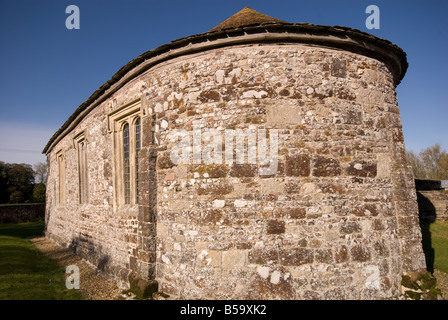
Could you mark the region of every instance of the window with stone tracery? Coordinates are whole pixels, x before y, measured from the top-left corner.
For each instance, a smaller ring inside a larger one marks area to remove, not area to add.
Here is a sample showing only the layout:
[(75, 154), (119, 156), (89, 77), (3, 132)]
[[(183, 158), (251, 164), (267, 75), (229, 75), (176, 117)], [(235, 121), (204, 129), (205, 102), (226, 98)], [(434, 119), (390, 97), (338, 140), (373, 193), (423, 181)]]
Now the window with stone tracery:
[(142, 127), (141, 124), (141, 109), (140, 100), (136, 102), (126, 105), (109, 114), (109, 129), (113, 132), (114, 154), (114, 161), (115, 173), (114, 177), (115, 185), (116, 205), (133, 205), (138, 204), (138, 153), (141, 148)]

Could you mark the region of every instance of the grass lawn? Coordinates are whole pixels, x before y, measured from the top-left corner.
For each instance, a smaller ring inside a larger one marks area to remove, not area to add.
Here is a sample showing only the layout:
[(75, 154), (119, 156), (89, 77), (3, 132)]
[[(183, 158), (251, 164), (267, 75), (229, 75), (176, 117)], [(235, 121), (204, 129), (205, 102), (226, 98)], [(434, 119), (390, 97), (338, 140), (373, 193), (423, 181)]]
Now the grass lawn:
[(52, 260), (43, 255), (38, 251), (27, 237), (32, 236), (38, 236), (42, 234), (44, 226), (44, 222), (29, 222), (31, 223), (8, 224), (0, 224), (0, 300), (65, 300), (82, 299), (77, 290), (70, 290), (66, 288), (64, 275), (65, 271)]
[(423, 238), (423, 248), (426, 257), (428, 269), (430, 271), (437, 269), (446, 273), (448, 273), (448, 223), (438, 222), (434, 222), (432, 223), (421, 223), (422, 234)]

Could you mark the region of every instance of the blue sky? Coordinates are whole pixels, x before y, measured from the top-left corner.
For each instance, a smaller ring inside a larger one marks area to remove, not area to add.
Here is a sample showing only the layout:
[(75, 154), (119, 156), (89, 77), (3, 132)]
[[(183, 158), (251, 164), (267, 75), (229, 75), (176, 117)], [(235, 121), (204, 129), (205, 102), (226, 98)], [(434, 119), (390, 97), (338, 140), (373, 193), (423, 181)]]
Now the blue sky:
[[(48, 140), (73, 112), (83, 102), (125, 64), (142, 53), (179, 38), (204, 32), (212, 28), (246, 6), (276, 18), (292, 22), (306, 22), (316, 24), (346, 26), (364, 31), (397, 44), (407, 53), (410, 66), (404, 79), (397, 89), (405, 139), (406, 149), (418, 151), (437, 143), (448, 149), (448, 105), (447, 101), (448, 49), (448, 0), (395, 0), (379, 1), (375, 0), (289, 1), (212, 0), (165, 1), (135, 0), (27, 0), (0, 0), (0, 161), (35, 164), (46, 159), (41, 153)], [(380, 8), (380, 30), (368, 30), (365, 25), (366, 15), (365, 10), (372, 3)], [(65, 25), (67, 5), (76, 4), (80, 10), (80, 30), (68, 30)]]

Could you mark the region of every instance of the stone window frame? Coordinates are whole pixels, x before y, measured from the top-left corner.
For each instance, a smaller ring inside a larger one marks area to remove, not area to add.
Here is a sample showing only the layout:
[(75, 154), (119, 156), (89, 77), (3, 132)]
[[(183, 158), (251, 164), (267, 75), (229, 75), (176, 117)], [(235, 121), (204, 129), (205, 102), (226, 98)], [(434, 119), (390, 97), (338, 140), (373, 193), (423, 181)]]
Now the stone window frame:
[[(108, 130), (112, 135), (113, 150), (114, 182), (114, 204), (115, 208), (123, 206), (133, 206), (138, 205), (137, 189), (138, 169), (138, 164), (135, 162), (139, 159), (136, 150), (136, 121), (140, 118), (140, 137), (143, 136), (142, 118), (144, 113), (140, 98), (122, 106), (108, 114)], [(123, 145), (123, 129), (127, 123), (129, 126), (129, 148), (130, 186), (129, 201), (126, 201), (125, 193), (124, 172)]]
[(82, 131), (73, 138), (73, 142), (74, 148), (77, 152), (78, 166), (78, 198), (79, 204), (89, 204), (88, 172), (87, 149), (88, 141), (85, 134), (85, 131)]
[(65, 154), (61, 148), (56, 154), (56, 158), (58, 174), (57, 189), (57, 205), (61, 207), (65, 206), (66, 202), (66, 173), (65, 175), (66, 169), (66, 163), (65, 158), (66, 160)]

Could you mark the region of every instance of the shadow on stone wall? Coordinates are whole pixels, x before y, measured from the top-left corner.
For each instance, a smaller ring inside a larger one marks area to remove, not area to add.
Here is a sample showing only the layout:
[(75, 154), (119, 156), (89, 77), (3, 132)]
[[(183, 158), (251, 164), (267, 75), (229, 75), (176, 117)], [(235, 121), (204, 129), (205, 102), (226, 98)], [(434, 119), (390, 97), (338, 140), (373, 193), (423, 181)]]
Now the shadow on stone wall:
[(422, 221), (430, 223), (436, 221), (437, 216), (437, 212), (435, 207), (431, 200), (421, 193), (421, 192), (417, 191), (417, 199), (419, 214), (419, 219)]
[(436, 221), (437, 216), (436, 209), (430, 200), (424, 196), (424, 195), (417, 191), (417, 197), (419, 212), (419, 218), (422, 235), (422, 245), (426, 260), (427, 270), (428, 272), (433, 273), (434, 271), (434, 260), (435, 256), (434, 254), (434, 250), (432, 246), (432, 242), (430, 228), (430, 224)]
[(110, 258), (108, 254), (105, 254), (103, 249), (100, 244), (96, 244), (96, 246), (89, 236), (79, 235), (77, 238), (73, 238), (68, 248), (73, 251), (77, 255), (85, 260), (86, 260), (95, 265), (97, 269), (103, 272), (109, 272)]

